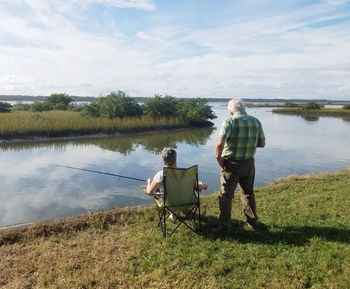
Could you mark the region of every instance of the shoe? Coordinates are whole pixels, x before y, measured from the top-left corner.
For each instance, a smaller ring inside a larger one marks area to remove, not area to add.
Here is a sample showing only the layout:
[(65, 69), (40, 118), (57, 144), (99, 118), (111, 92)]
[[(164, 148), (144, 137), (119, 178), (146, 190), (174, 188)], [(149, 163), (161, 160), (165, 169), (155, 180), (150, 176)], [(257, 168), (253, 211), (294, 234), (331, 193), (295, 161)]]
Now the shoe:
[(244, 221), (243, 224), (243, 228), (246, 228), (250, 230), (255, 230), (255, 225), (253, 225), (247, 221)]
[(257, 222), (254, 224), (247, 222), (249, 221), (244, 221), (243, 223), (243, 227), (244, 227), (250, 230), (262, 230), (260, 231), (268, 230), (268, 226), (263, 223), (259, 222)]

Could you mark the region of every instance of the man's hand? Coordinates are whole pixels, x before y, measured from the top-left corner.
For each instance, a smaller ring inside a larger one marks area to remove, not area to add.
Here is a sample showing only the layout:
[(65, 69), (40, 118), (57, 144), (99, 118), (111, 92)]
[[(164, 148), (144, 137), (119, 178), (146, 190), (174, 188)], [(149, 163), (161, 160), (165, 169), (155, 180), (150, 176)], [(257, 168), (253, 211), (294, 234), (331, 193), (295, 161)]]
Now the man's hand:
[(221, 158), (217, 158), (217, 161), (219, 165), (222, 169), (223, 171), (224, 169), (224, 164), (225, 158), (223, 157), (219, 157)]
[(221, 157), (222, 152), (225, 144), (225, 140), (223, 138), (219, 138), (217, 141), (215, 151), (216, 159), (220, 167), (224, 170), (224, 162), (225, 158)]

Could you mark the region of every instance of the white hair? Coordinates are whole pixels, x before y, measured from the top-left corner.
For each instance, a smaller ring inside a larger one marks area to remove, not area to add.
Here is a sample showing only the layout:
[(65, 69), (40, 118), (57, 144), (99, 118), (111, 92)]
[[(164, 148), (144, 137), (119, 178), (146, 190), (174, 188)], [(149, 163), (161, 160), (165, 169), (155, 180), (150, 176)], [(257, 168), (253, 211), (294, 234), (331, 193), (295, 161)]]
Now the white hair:
[(234, 113), (237, 111), (245, 111), (245, 103), (240, 99), (233, 99), (229, 101), (227, 107), (229, 112), (233, 114)]

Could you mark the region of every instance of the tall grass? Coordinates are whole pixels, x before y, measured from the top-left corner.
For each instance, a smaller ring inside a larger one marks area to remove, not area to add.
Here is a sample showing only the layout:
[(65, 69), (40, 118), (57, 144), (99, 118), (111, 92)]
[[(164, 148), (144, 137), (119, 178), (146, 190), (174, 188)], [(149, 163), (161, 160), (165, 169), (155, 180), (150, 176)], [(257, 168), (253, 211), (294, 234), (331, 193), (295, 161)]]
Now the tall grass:
[(312, 109), (306, 110), (301, 107), (284, 107), (286, 108), (281, 108), (273, 109), (272, 112), (275, 113), (287, 114), (308, 115), (318, 115), (331, 116), (350, 117), (350, 110), (348, 110), (341, 108), (330, 108)]
[(184, 122), (177, 118), (162, 118), (154, 119), (150, 117), (130, 118), (116, 118), (112, 119), (106, 118), (97, 118), (87, 117), (78, 112), (68, 111), (54, 111), (38, 112), (17, 111), (10, 113), (0, 114), (0, 137), (21, 137), (37, 135), (40, 136), (57, 136), (73, 134), (85, 134), (101, 132), (104, 133), (127, 132), (134, 132), (136, 131), (166, 128), (183, 127), (185, 126)]
[(294, 176), (277, 180), (269, 185), (256, 189), (256, 194), (258, 213), (262, 221), (270, 228), (266, 231), (252, 231), (242, 227), (238, 221), (244, 217), (239, 201), (235, 196), (233, 208), (234, 229), (228, 237), (221, 237), (211, 233), (210, 228), (217, 224), (219, 211), (217, 195), (202, 197), (202, 208), (203, 226), (202, 231), (195, 234), (182, 225), (171, 238), (163, 238), (157, 223), (157, 214), (155, 208), (123, 209), (108, 210), (66, 221), (58, 221), (50, 224), (40, 223), (23, 229), (2, 231), (0, 239), (0, 287), (7, 288), (274, 288), (329, 288), (348, 289), (350, 282), (350, 215), (348, 211), (350, 204), (350, 169), (334, 174), (314, 174), (303, 176)]

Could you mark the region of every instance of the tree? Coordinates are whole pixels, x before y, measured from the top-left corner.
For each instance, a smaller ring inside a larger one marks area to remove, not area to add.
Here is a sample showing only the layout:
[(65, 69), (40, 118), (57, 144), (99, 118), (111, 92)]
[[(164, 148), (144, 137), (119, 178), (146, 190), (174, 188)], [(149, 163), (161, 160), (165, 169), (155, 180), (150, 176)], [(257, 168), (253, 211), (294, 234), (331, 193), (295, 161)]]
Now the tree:
[(60, 110), (66, 110), (68, 106), (73, 100), (68, 94), (62, 93), (53, 93), (43, 101), (44, 108), (46, 108), (49, 110), (55, 109)]
[(13, 107), (12, 106), (12, 105), (6, 102), (0, 102), (0, 113), (12, 112), (11, 111)]
[(347, 104), (343, 106), (343, 109), (350, 110), (350, 104)]
[(295, 107), (298, 105), (293, 102), (289, 101), (288, 101), (284, 103), (284, 106), (289, 107)]
[(177, 102), (175, 98), (171, 96), (165, 95), (167, 96), (163, 97), (160, 95), (156, 94), (153, 98), (146, 99), (142, 107), (143, 111), (145, 115), (149, 115), (153, 117), (170, 117), (176, 115), (177, 109)]
[(196, 99), (191, 99), (185, 100), (183, 99), (178, 101), (177, 108), (177, 115), (186, 121), (204, 121), (208, 119), (215, 119), (216, 117), (211, 108), (212, 107), (208, 105), (207, 101), (203, 99), (198, 98)]
[(85, 111), (88, 115), (96, 117), (103, 116), (111, 118), (118, 117), (122, 118), (125, 117), (131, 117), (135, 116), (137, 117), (142, 115), (142, 110), (140, 106), (133, 98), (128, 96), (122, 91), (118, 91), (117, 93), (113, 92), (105, 97), (101, 97), (94, 101), (88, 106), (86, 107)]
[(314, 102), (308, 102), (305, 107), (306, 110), (312, 110), (317, 109), (318, 111), (321, 107), (318, 103)]

